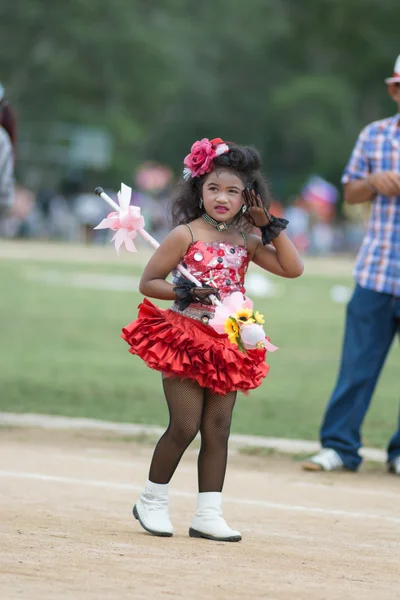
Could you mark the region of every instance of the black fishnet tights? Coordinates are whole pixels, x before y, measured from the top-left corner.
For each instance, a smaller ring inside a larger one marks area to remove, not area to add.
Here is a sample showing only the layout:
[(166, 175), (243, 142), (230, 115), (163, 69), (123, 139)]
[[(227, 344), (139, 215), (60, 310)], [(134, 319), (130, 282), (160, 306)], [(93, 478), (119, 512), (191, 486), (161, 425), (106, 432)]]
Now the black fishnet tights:
[(201, 425), (200, 424), (201, 446), (198, 461), (198, 478), (199, 492), (218, 492), (222, 491), (226, 470), (228, 451), (228, 443), (233, 409), (236, 401), (236, 392), (232, 392), (224, 396), (215, 395), (209, 390), (205, 390), (204, 395), (204, 401)]
[(201, 445), (198, 461), (198, 478), (199, 492), (222, 492), (226, 469), (229, 437), (232, 414), (236, 398), (236, 391), (221, 397), (202, 388), (195, 382), (188, 379), (183, 381), (173, 378), (163, 378), (164, 390), (168, 405), (170, 417), (169, 426), (156, 446), (150, 468), (149, 478), (153, 483), (165, 484), (169, 482), (177, 467), (184, 452), (196, 436), (199, 430), (201, 435)]

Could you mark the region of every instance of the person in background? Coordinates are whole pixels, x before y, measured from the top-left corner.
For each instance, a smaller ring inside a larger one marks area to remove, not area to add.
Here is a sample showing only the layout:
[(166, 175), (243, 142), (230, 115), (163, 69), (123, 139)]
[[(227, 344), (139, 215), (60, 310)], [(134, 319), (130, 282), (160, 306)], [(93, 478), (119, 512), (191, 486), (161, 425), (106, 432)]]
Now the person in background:
[[(345, 468), (356, 471), (362, 461), (359, 451), (361, 444), (360, 429), (367, 411), (379, 376), (396, 333), (400, 334), (400, 55), (396, 61), (394, 76), (385, 80), (391, 97), (398, 107), (398, 113), (392, 117), (374, 122), (363, 129), (358, 139), (342, 179), (345, 201), (351, 204), (372, 203), (369, 225), (357, 259), (354, 271), (356, 286), (348, 307), (340, 369), (337, 382), (326, 411), (321, 430), (322, 450), (303, 463), (304, 470), (329, 471)], [(388, 446), (388, 468), (390, 472), (400, 475), (400, 423)]]
[(288, 228), (288, 235), (291, 240), (299, 252), (305, 252), (309, 249), (310, 243), (310, 212), (307, 204), (301, 194), (300, 194), (295, 197), (290, 199), (289, 205), (286, 209), (283, 216), (289, 221), (290, 225)]
[(13, 204), (14, 198), (14, 163), (16, 136), (16, 122), (15, 117), (8, 104), (5, 98), (5, 94), (4, 87), (0, 84), (0, 221), (4, 218)]
[(17, 121), (14, 110), (11, 107), (5, 96), (5, 89), (0, 82), (0, 125), (7, 133), (10, 139), (14, 152), (14, 156), (16, 156), (17, 140)]

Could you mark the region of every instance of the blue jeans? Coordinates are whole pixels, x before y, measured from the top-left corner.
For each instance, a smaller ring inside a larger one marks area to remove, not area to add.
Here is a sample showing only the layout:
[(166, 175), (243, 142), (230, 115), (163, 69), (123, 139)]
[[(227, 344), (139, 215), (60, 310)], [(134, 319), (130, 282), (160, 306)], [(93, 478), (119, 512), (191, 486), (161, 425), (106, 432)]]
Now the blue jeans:
[[(332, 448), (339, 454), (347, 468), (356, 471), (362, 460), (358, 452), (361, 446), (360, 429), (368, 408), (378, 379), (387, 355), (396, 333), (400, 333), (400, 298), (366, 289), (357, 285), (348, 306), (340, 369), (336, 385), (326, 410), (321, 430), (321, 443), (323, 447)], [(400, 415), (397, 429), (388, 446), (388, 461), (400, 455)]]

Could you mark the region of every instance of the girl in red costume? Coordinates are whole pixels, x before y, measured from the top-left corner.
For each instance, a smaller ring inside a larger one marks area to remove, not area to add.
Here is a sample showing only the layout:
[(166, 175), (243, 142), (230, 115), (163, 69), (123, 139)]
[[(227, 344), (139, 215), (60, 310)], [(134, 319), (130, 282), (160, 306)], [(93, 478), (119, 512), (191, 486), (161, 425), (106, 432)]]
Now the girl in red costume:
[[(146, 298), (139, 308), (138, 319), (123, 329), (122, 337), (130, 344), (130, 352), (139, 356), (152, 368), (160, 371), (170, 416), (169, 426), (155, 448), (145, 490), (133, 509), (134, 516), (149, 533), (160, 536), (171, 536), (173, 531), (168, 512), (168, 486), (183, 454), (200, 430), (201, 446), (198, 461), (198, 493), (197, 510), (189, 530), (189, 536), (221, 541), (239, 541), (242, 535), (228, 526), (222, 515), (222, 493), (227, 461), (227, 450), (232, 414), (238, 390), (246, 393), (260, 385), (269, 368), (265, 361), (266, 350), (257, 348), (244, 352), (233, 342), (235, 331), (218, 334), (208, 323), (214, 313), (212, 295), (222, 300), (234, 292), (245, 292), (244, 279), (250, 260), (274, 275), (292, 278), (301, 275), (304, 267), (298, 253), (284, 232), (287, 221), (273, 217), (268, 211), (270, 197), (265, 181), (260, 172), (261, 160), (257, 150), (216, 139), (204, 139), (195, 143), (184, 162), (185, 170), (172, 203), (172, 216), (175, 227), (148, 262), (140, 281), (140, 292), (147, 297), (174, 301), (169, 310), (160, 309)], [(165, 280), (179, 262), (203, 284), (198, 287), (180, 276), (171, 284)], [(245, 233), (260, 227), (261, 236)]]

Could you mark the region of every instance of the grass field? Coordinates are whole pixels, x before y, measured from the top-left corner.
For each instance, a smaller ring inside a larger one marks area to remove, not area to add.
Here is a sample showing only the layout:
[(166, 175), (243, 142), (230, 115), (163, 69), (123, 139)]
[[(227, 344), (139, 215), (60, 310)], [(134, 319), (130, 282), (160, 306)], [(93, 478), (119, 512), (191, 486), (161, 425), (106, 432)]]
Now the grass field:
[[(140, 276), (141, 267), (136, 260), (87, 261), (85, 252), (80, 260), (56, 262), (49, 254), (49, 260), (25, 260), (22, 252), (19, 259), (3, 257), (0, 266), (0, 322), (1, 326), (0, 411), (44, 413), (153, 424), (166, 424), (167, 415), (159, 374), (150, 370), (137, 358), (129, 355), (127, 345), (119, 338), (120, 328), (136, 317), (136, 308), (142, 297), (134, 290), (136, 278)], [(249, 397), (239, 396), (232, 429), (238, 433), (311, 439), (316, 439), (323, 410), (331, 391), (337, 371), (344, 321), (345, 305), (333, 302), (329, 296), (334, 285), (353, 286), (350, 275), (312, 274), (306, 273), (296, 281), (270, 279), (279, 285), (277, 297), (254, 299), (256, 306), (266, 317), (266, 330), (272, 341), (280, 347), (279, 351), (269, 356), (270, 374), (261, 388), (251, 393)], [(364, 444), (379, 447), (384, 445), (393, 432), (397, 418), (399, 394), (398, 374), (399, 350), (397, 345), (392, 351), (383, 374), (364, 428)], [(129, 284), (133, 290), (102, 289), (108, 282), (116, 288)], [(91, 283), (101, 289), (85, 287)]]

